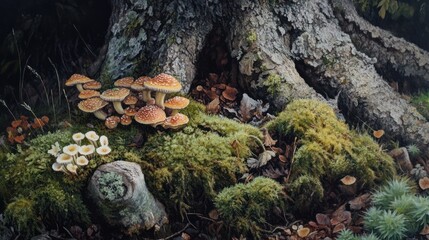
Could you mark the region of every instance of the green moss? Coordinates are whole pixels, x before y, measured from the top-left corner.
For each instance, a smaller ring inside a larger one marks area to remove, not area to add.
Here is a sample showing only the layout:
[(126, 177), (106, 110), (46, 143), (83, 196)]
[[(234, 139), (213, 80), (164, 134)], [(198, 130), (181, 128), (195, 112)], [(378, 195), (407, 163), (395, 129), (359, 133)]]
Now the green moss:
[(250, 31), (252, 32), (249, 32), (246, 38), (246, 42), (247, 41), (249, 45), (251, 45), (255, 42), (257, 41), (257, 36), (256, 32)]
[[(358, 180), (359, 186), (364, 187), (370, 187), (387, 180), (395, 175), (394, 162), (387, 154), (380, 150), (380, 146), (367, 135), (362, 135), (349, 129), (345, 123), (337, 119), (335, 114), (331, 107), (324, 103), (313, 100), (296, 100), (288, 105), (284, 111), (275, 119), (267, 124), (267, 128), (279, 139), (292, 139), (296, 137), (298, 140), (298, 145), (292, 166), (291, 177), (291, 195), (300, 198), (300, 194), (293, 192), (298, 189), (307, 189), (310, 181), (317, 186), (329, 186), (337, 182), (343, 177), (347, 175), (355, 176)], [(316, 195), (307, 195), (310, 202), (318, 201), (319, 197), (323, 198), (323, 191), (318, 190)], [(307, 209), (301, 203), (307, 201), (295, 201), (298, 209)], [(307, 186), (299, 187), (300, 183), (295, 181), (301, 179), (302, 184), (306, 183)]]
[(281, 85), (282, 81), (281, 77), (279, 75), (275, 74), (270, 74), (264, 82), (263, 80), (263, 85), (268, 88), (267, 89), (268, 93), (272, 94), (270, 95), (275, 95), (279, 89)]
[(317, 206), (318, 206), (322, 203), (324, 194), (324, 190), (321, 183), (319, 179), (310, 175), (302, 175), (292, 182), (287, 190), (288, 195), (293, 199), (295, 205), (299, 212), (308, 213)]
[(8, 204), (4, 214), (5, 214), (5, 223), (13, 226), (20, 232), (28, 236), (33, 235), (36, 231), (37, 227), (40, 226), (40, 223), (35, 212), (34, 207), (34, 203), (32, 200), (25, 198), (19, 198)]
[(425, 118), (429, 120), (429, 92), (425, 93), (423, 93), (419, 95), (413, 97), (411, 101), (411, 103)]
[(268, 221), (269, 213), (275, 207), (279, 207), (284, 210), (284, 201), (281, 197), (283, 193), (281, 185), (273, 180), (261, 177), (257, 177), (251, 182), (247, 184), (237, 184), (232, 187), (223, 189), (217, 196), (215, 200), (215, 204), (222, 218), (229, 226), (233, 232), (243, 234), (251, 233), (253, 237), (260, 237), (262, 226)]

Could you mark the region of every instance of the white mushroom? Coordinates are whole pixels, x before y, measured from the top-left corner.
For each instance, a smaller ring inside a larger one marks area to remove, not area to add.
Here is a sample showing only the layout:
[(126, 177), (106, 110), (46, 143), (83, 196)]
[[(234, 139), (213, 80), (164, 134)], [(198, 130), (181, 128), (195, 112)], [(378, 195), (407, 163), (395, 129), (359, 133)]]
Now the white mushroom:
[(73, 157), (70, 155), (63, 153), (61, 154), (57, 157), (56, 162), (60, 164), (67, 164), (72, 162), (73, 161)]
[(96, 151), (98, 154), (104, 156), (102, 155), (106, 155), (110, 153), (111, 152), (111, 148), (107, 146), (102, 146), (98, 148), (97, 147)]
[(78, 154), (79, 148), (80, 147), (76, 144), (70, 144), (70, 145), (63, 147), (63, 153), (67, 154), (74, 157)]
[(79, 166), (84, 166), (88, 165), (89, 161), (88, 160), (85, 156), (81, 156), (76, 159), (76, 164)]
[(77, 170), (78, 166), (71, 163), (68, 163), (66, 167), (69, 172), (74, 174), (77, 175)]
[(73, 140), (77, 143), (76, 144), (80, 145), (82, 140), (86, 137), (85, 136), (83, 133), (79, 132), (72, 135)]

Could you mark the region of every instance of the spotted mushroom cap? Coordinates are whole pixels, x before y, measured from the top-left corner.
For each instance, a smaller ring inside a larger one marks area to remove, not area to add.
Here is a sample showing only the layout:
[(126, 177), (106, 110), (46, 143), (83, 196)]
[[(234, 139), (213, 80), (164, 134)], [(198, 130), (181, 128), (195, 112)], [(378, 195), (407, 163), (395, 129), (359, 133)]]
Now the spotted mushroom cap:
[(104, 100), (107, 101), (112, 102), (121, 101), (125, 99), (130, 93), (130, 90), (126, 88), (112, 88), (114, 89), (110, 89), (103, 92), (100, 97)]
[(161, 122), (165, 120), (166, 116), (165, 112), (161, 108), (156, 105), (147, 105), (141, 108), (140, 108), (136, 115), (134, 117), (136, 121), (142, 124), (153, 124)]
[(80, 92), (78, 96), (80, 100), (81, 99), (86, 99), (100, 96), (100, 92), (93, 90), (83, 90), (85, 91)]
[(119, 117), (117, 116), (111, 116), (107, 118), (106, 118), (105, 122), (105, 126), (110, 129), (116, 128), (119, 122), (121, 121)]
[(131, 89), (135, 90), (136, 91), (141, 91), (146, 89), (144, 85), (145, 82), (150, 80), (151, 78), (147, 76), (142, 76), (135, 80), (133, 84), (131, 85)]
[(114, 82), (114, 86), (117, 87), (130, 88), (134, 81), (134, 78), (132, 77), (125, 77), (123, 78), (122, 78)]
[(164, 106), (171, 109), (182, 109), (188, 106), (190, 102), (190, 100), (184, 97), (178, 96), (174, 96), (176, 97), (171, 98), (166, 101), (165, 100)]
[(173, 76), (166, 74), (162, 73), (149, 80), (144, 82), (144, 85), (147, 89), (164, 93), (171, 93), (180, 91), (182, 87), (181, 83), (175, 78)]
[(73, 86), (79, 84), (84, 84), (89, 82), (94, 81), (94, 80), (87, 77), (83, 75), (79, 74), (74, 74), (66, 81), (65, 85), (68, 86)]
[(92, 82), (85, 83), (83, 86), (84, 89), (91, 90), (97, 90), (101, 89), (101, 85), (102, 86), (100, 82), (96, 81), (90, 81)]
[(185, 115), (180, 113), (178, 113), (173, 116), (171, 116), (165, 119), (163, 126), (166, 128), (173, 128), (173, 129), (186, 124), (189, 122), (189, 118)]
[(131, 116), (135, 116), (137, 112), (136, 108), (128, 107), (124, 110), (125, 114), (126, 115)]
[(120, 119), (120, 123), (125, 126), (130, 125), (132, 122), (132, 118), (130, 116), (123, 114), (125, 115), (122, 115)]
[(98, 97), (93, 97), (95, 98), (90, 98), (79, 102), (78, 107), (81, 110), (85, 112), (92, 113), (97, 111), (101, 109), (107, 105), (109, 103), (105, 101)]
[(137, 97), (130, 95), (129, 95), (124, 99), (123, 103), (126, 105), (133, 105), (137, 103), (138, 99)]

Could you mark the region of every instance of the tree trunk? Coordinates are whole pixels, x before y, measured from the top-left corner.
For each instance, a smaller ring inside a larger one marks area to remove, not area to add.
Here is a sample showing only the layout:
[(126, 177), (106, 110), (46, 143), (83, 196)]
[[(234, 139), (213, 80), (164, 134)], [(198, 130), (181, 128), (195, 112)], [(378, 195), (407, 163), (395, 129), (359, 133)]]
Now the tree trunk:
[(134, 233), (140, 230), (147, 230), (153, 227), (158, 228), (168, 221), (166, 213), (161, 203), (156, 200), (146, 187), (144, 176), (138, 164), (124, 161), (115, 161), (115, 162), (102, 165), (95, 172), (91, 178), (88, 188), (89, 195), (100, 209), (100, 213), (110, 225), (120, 227), (124, 229), (129, 233)]
[[(221, 26), (227, 34), (225, 41), (229, 47), (232, 59), (237, 62), (238, 82), (242, 88), (259, 98), (267, 98), (276, 108), (281, 109), (292, 100), (300, 98), (312, 98), (324, 100), (322, 94), (332, 97), (341, 92), (338, 105), (350, 120), (364, 122), (374, 129), (384, 129), (391, 140), (401, 140), (404, 144), (415, 143), (429, 154), (429, 123), (405, 100), (384, 81), (396, 81), (387, 70), (391, 68), (402, 76), (413, 80), (415, 86), (428, 86), (429, 55), (418, 47), (394, 36), (387, 32), (371, 25), (357, 15), (353, 5), (336, 0), (332, 4), (329, 0), (283, 1), (278, 2), (242, 0), (233, 1), (221, 0), (198, 1), (194, 0), (176, 0), (171, 2), (135, 0), (129, 3), (119, 2), (113, 7), (111, 35), (101, 78), (107, 82), (126, 75), (156, 74), (164, 71), (177, 76), (184, 85), (183, 91), (188, 92), (197, 71), (197, 62), (207, 35), (216, 26)], [(383, 76), (376, 71), (376, 67), (386, 71), (379, 71)]]

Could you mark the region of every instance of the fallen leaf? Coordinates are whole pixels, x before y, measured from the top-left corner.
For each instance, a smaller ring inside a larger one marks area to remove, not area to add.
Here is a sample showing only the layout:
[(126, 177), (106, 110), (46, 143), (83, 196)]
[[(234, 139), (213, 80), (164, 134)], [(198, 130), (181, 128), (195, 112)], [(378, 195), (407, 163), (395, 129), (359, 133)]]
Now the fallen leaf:
[(335, 233), (337, 233), (345, 229), (346, 227), (343, 223), (339, 223), (341, 224), (335, 225), (335, 227), (334, 227), (332, 232)]
[(369, 204), (370, 200), (370, 196), (372, 196), (368, 193), (365, 193), (353, 199), (348, 202), (350, 205), (350, 209), (353, 210), (360, 210), (364, 208)]
[(25, 139), (25, 135), (19, 135), (17, 136), (16, 136), (13, 138), (15, 142), (19, 143), (23, 143), (24, 139)]
[(269, 133), (267, 129), (265, 128), (263, 128), (262, 131), (263, 132), (264, 144), (265, 146), (270, 147), (276, 144), (277, 142), (277, 140), (272, 139), (272, 138)]
[(16, 128), (21, 125), (22, 120), (14, 120), (13, 122), (12, 120), (11, 126), (14, 128)]
[(219, 112), (220, 108), (219, 103), (220, 105), (220, 100), (218, 96), (208, 104), (206, 106), (206, 111), (209, 113), (215, 114)]
[(212, 209), (214, 210), (211, 210), (208, 214), (211, 219), (217, 220), (219, 218), (219, 214), (217, 210), (216, 209)]
[(259, 162), (259, 167), (266, 165), (272, 158), (273, 157), (276, 155), (274, 151), (268, 150), (265, 151), (260, 154), (259, 154), (258, 158)]
[(329, 226), (331, 225), (330, 220), (330, 218), (325, 214), (318, 213), (317, 215), (316, 213), (316, 222), (320, 225), (324, 225)]
[(248, 158), (247, 161), (247, 166), (250, 168), (257, 168), (259, 167), (259, 163), (258, 159), (254, 158)]

